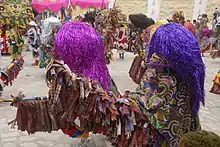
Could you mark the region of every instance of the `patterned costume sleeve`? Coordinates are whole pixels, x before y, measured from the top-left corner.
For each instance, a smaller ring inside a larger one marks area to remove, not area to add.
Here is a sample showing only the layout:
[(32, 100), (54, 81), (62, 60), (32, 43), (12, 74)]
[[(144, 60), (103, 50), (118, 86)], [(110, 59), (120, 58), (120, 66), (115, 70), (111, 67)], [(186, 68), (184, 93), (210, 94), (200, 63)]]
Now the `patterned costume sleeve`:
[[(166, 97), (164, 96), (171, 95), (175, 92), (175, 83), (174, 79), (170, 76), (162, 76), (161, 78), (160, 76), (158, 83), (156, 83), (157, 87), (153, 89), (153, 94), (149, 99), (147, 106), (146, 106), (148, 110), (152, 111), (156, 111), (162, 107), (166, 106), (166, 103), (170, 103), (165, 101), (169, 100), (168, 101), (172, 100), (172, 96), (171, 99), (166, 99)], [(154, 84), (153, 83), (153, 81), (149, 81), (150, 85)], [(164, 108), (167, 109), (167, 107)]]

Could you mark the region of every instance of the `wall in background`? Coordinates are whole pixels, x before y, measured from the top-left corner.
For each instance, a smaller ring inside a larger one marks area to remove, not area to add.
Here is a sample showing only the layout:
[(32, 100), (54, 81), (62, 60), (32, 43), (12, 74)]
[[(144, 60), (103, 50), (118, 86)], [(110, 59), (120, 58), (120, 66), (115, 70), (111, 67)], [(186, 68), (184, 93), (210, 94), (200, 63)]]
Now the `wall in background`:
[[(193, 19), (194, 3), (196, 2), (193, 0), (161, 0), (161, 11), (160, 15), (163, 17), (167, 17), (169, 11), (172, 10), (184, 11), (184, 16), (185, 14), (186, 19)], [(116, 0), (116, 6), (117, 6), (122, 9), (124, 13), (128, 14), (137, 13), (142, 13), (147, 14), (147, 0)], [(207, 0), (207, 8), (206, 8), (209, 18), (212, 19), (212, 17), (214, 10), (216, 7), (220, 8), (220, 0)]]

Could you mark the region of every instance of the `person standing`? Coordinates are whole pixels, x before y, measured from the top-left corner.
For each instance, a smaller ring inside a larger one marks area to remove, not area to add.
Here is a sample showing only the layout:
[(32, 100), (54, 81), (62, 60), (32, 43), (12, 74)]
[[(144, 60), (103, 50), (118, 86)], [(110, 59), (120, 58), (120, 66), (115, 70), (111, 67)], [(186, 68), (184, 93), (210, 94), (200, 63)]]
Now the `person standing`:
[(119, 58), (124, 60), (124, 56), (125, 52), (124, 49), (128, 47), (127, 42), (126, 31), (123, 25), (121, 25), (121, 26), (118, 30), (118, 48)]
[(29, 23), (30, 29), (28, 31), (28, 39), (30, 44), (32, 48), (33, 55), (34, 61), (32, 65), (35, 66), (37, 66), (39, 62), (39, 55), (40, 39), (40, 32), (37, 25), (34, 21), (32, 21)]
[(3, 48), (3, 39), (4, 38), (0, 37), (0, 59), (1, 57), (1, 52)]

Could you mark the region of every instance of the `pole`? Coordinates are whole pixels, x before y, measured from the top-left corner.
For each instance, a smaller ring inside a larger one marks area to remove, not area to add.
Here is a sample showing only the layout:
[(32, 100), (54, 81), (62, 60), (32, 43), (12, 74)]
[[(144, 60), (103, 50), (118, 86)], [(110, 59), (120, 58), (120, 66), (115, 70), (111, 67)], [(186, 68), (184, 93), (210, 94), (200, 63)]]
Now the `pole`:
[(104, 0), (102, 0), (102, 7), (100, 8), (104, 9)]
[(207, 1), (208, 0), (195, 0), (194, 5), (193, 19), (195, 19), (196, 20), (199, 15), (202, 14), (206, 13)]

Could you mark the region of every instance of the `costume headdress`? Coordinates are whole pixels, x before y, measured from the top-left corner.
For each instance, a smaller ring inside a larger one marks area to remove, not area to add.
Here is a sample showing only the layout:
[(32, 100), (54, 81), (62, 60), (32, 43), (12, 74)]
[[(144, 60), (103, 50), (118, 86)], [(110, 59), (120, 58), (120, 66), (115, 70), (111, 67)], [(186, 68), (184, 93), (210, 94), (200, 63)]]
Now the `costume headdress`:
[(100, 81), (104, 89), (106, 90), (110, 88), (110, 77), (106, 64), (104, 54), (104, 47), (103, 42), (101, 36), (97, 33), (95, 29), (89, 25), (81, 22), (70, 22), (63, 24), (63, 25), (60, 29), (56, 37), (56, 47), (55, 49), (58, 54), (61, 58), (70, 68), (73, 72), (80, 75), (80, 76), (84, 76), (93, 80), (95, 80)]
[(150, 26), (146, 29), (145, 28), (144, 35), (144, 40), (149, 46), (150, 42), (150, 41), (153, 35), (157, 29), (160, 25), (168, 23), (167, 22), (167, 21), (163, 19), (158, 19), (155, 24)]
[(183, 11), (178, 11), (180, 12), (176, 12), (172, 15), (172, 19), (175, 21), (179, 21), (182, 17), (184, 20), (184, 16)]
[(94, 26), (95, 20), (95, 19), (97, 12), (95, 11), (91, 11), (93, 12), (87, 12), (84, 16), (84, 21), (89, 23), (93, 25), (91, 26)]
[(176, 73), (179, 78), (186, 82), (191, 90), (192, 94), (193, 102), (192, 108), (193, 112), (197, 113), (199, 109), (200, 103), (201, 101), (204, 105), (205, 100), (204, 99), (204, 88), (205, 72), (205, 68), (200, 52), (200, 48), (197, 40), (193, 34), (189, 30), (183, 26), (175, 23), (161, 25), (154, 34), (151, 40), (150, 44), (149, 53), (147, 59), (148, 63), (151, 57), (155, 52), (159, 56), (167, 60), (168, 64), (168, 67), (173, 69)]
[(158, 19), (154, 25), (152, 25), (146, 29), (145, 30), (143, 35), (144, 37), (144, 41), (146, 44), (145, 43), (145, 47), (146, 55), (149, 49), (151, 39), (153, 35), (160, 25), (168, 23), (167, 22), (167, 21), (163, 19)]
[(44, 21), (42, 27), (42, 31), (41, 40), (43, 44), (47, 45), (47, 44), (54, 45), (54, 43), (52, 44), (51, 41), (55, 41), (51, 39), (53, 38), (54, 40), (53, 35), (53, 33), (56, 32), (57, 32), (57, 31), (60, 27), (62, 25), (59, 19), (55, 17), (51, 16), (53, 17), (50, 17), (45, 20)]
[(152, 18), (148, 18), (146, 15), (142, 14), (131, 14), (130, 16), (129, 14), (129, 19), (131, 22), (136, 28), (145, 29), (150, 26), (154, 24), (154, 20)]
[[(120, 17), (123, 16), (122, 12), (120, 12), (122, 11), (116, 8), (111, 8), (113, 9), (108, 9), (110, 10), (105, 9), (97, 13), (97, 16), (95, 18), (95, 23), (96, 27), (100, 26), (102, 32), (103, 28), (104, 30), (105, 28), (106, 32), (111, 32), (109, 33), (115, 32), (118, 27), (120, 26), (119, 21), (123, 20), (124, 19)], [(100, 31), (99, 29), (98, 31)]]

